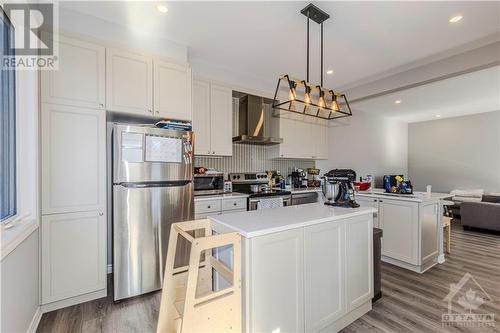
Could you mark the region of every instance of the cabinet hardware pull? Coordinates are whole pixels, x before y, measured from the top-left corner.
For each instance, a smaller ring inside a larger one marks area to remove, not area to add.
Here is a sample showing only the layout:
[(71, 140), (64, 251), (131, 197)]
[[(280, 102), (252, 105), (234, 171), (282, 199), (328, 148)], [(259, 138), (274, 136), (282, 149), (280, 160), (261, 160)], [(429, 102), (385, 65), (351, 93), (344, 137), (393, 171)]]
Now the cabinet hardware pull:
[(206, 207), (209, 209), (212, 207), (210, 205)]
[(375, 199), (372, 201), (376, 202), (379, 200)]
[(99, 107), (102, 108), (105, 106), (101, 103), (100, 105), (99, 103)]
[(104, 215), (103, 212), (99, 212), (99, 216), (103, 216)]
[(234, 206), (238, 205), (236, 204), (238, 203), (233, 203)]

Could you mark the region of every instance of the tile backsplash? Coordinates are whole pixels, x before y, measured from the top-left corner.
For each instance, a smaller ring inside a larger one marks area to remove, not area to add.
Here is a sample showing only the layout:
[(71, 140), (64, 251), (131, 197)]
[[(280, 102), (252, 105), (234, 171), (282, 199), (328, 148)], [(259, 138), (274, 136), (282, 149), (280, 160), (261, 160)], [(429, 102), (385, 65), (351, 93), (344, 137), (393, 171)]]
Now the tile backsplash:
[(274, 159), (268, 158), (271, 147), (265, 146), (238, 144), (233, 144), (233, 156), (229, 157), (217, 157), (195, 156), (193, 165), (197, 167), (201, 166), (209, 168), (214, 168), (225, 173), (244, 172), (260, 172), (268, 170), (279, 170), (283, 176), (290, 174), (294, 167), (306, 169), (315, 167), (315, 161), (311, 160)]

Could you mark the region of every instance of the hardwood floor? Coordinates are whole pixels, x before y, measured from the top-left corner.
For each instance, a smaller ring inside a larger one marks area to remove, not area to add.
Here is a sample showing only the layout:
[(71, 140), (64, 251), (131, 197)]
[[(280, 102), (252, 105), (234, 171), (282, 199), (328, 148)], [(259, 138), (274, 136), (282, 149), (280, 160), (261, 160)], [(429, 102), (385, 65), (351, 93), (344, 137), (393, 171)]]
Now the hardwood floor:
[[(472, 231), (463, 231), (460, 225), (454, 224), (452, 234), (452, 249), (444, 264), (437, 265), (422, 275), (387, 264), (382, 263), (382, 298), (374, 304), (373, 310), (344, 329), (344, 333), (360, 332), (500, 332), (500, 236)], [(97, 300), (44, 314), (39, 325), (37, 332), (52, 332), (56, 333), (71, 332), (155, 332), (158, 313), (160, 294), (159, 292), (113, 304), (111, 296)], [(447, 304), (443, 299), (449, 292), (450, 283), (458, 283), (468, 271), (494, 301), (485, 303), (475, 312), (480, 313), (491, 313), (495, 315), (496, 327), (457, 327), (453, 326), (443, 327), (440, 316), (447, 311)]]

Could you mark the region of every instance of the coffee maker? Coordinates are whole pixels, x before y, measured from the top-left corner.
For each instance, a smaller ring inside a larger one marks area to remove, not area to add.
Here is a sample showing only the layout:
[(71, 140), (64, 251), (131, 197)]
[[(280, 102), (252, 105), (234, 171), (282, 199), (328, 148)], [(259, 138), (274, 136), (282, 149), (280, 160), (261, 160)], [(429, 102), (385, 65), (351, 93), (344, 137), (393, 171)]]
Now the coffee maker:
[(292, 184), (294, 188), (306, 188), (307, 186), (307, 175), (305, 171), (303, 169), (295, 168), (295, 169), (291, 174), (292, 180)]
[(323, 192), (326, 198), (325, 205), (350, 208), (356, 208), (360, 206), (355, 200), (354, 192), (352, 184), (356, 179), (356, 171), (349, 169), (334, 169), (324, 175), (324, 183)]

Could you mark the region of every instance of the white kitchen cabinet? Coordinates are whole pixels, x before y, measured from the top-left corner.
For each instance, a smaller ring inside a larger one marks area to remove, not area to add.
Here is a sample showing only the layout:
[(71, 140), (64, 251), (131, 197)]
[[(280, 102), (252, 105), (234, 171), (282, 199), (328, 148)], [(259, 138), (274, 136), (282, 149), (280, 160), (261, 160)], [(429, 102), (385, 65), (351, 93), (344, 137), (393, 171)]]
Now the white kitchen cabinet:
[(373, 228), (371, 218), (361, 216), (346, 222), (346, 273), (347, 293), (346, 297), (347, 301), (347, 311), (351, 311), (355, 309), (373, 298)]
[(211, 133), (210, 137), (211, 147), (214, 155), (225, 156), (232, 156), (232, 89), (227, 87), (212, 83), (211, 88), (211, 114), (210, 121)]
[(193, 103), (194, 107), (193, 114), (193, 130), (195, 134), (195, 155), (232, 156), (232, 89), (206, 80), (198, 79), (193, 80)]
[(385, 200), (379, 200), (379, 210), (383, 218), (379, 220), (379, 225), (383, 230), (382, 255), (386, 256), (415, 265), (419, 265), (418, 254), (419, 226), (418, 203), (407, 201), (383, 199)]
[(41, 71), (41, 99), (42, 103), (53, 103), (104, 110), (105, 100), (105, 48), (98, 45), (60, 36), (59, 41), (58, 70), (53, 70)]
[(153, 62), (151, 57), (146, 56), (124, 51), (108, 48), (106, 51), (106, 110), (147, 115), (153, 115)]
[(41, 231), (41, 282), (42, 290), (41, 294), (42, 304), (46, 304), (102, 290), (105, 292), (106, 286), (106, 217), (103, 211), (94, 211), (66, 214), (58, 214), (42, 216)]
[(195, 140), (194, 145), (194, 153), (197, 155), (210, 155), (212, 151), (210, 143), (211, 128), (210, 123), (210, 82), (196, 78), (193, 82), (193, 119), (192, 123), (193, 127)]
[(324, 223), (304, 228), (304, 237), (305, 285), (305, 332), (317, 332), (329, 325), (344, 315), (346, 311), (345, 286), (346, 286), (345, 275), (346, 270), (345, 235), (345, 227), (344, 223)]
[(154, 115), (158, 117), (188, 121), (192, 120), (192, 77), (190, 65), (184, 65), (174, 64), (159, 60), (154, 60)]
[(195, 197), (195, 218), (198, 219), (205, 218), (209, 216), (225, 214), (239, 212), (243, 212), (247, 211), (247, 197), (216, 197), (205, 197), (199, 198)]
[(103, 211), (106, 206), (106, 141), (105, 114), (102, 110), (43, 103), (41, 109), (41, 140), (42, 178), (42, 215), (47, 214), (90, 211)]
[[(304, 264), (303, 229), (299, 228), (271, 234), (252, 239), (251, 254), (252, 262), (257, 263), (253, 265), (250, 272), (252, 287), (249, 291), (251, 299), (250, 306), (251, 317), (250, 328), (252, 332), (304, 332)], [(280, 306), (275, 306), (277, 299)], [(278, 300), (288, 300), (282, 303)]]

